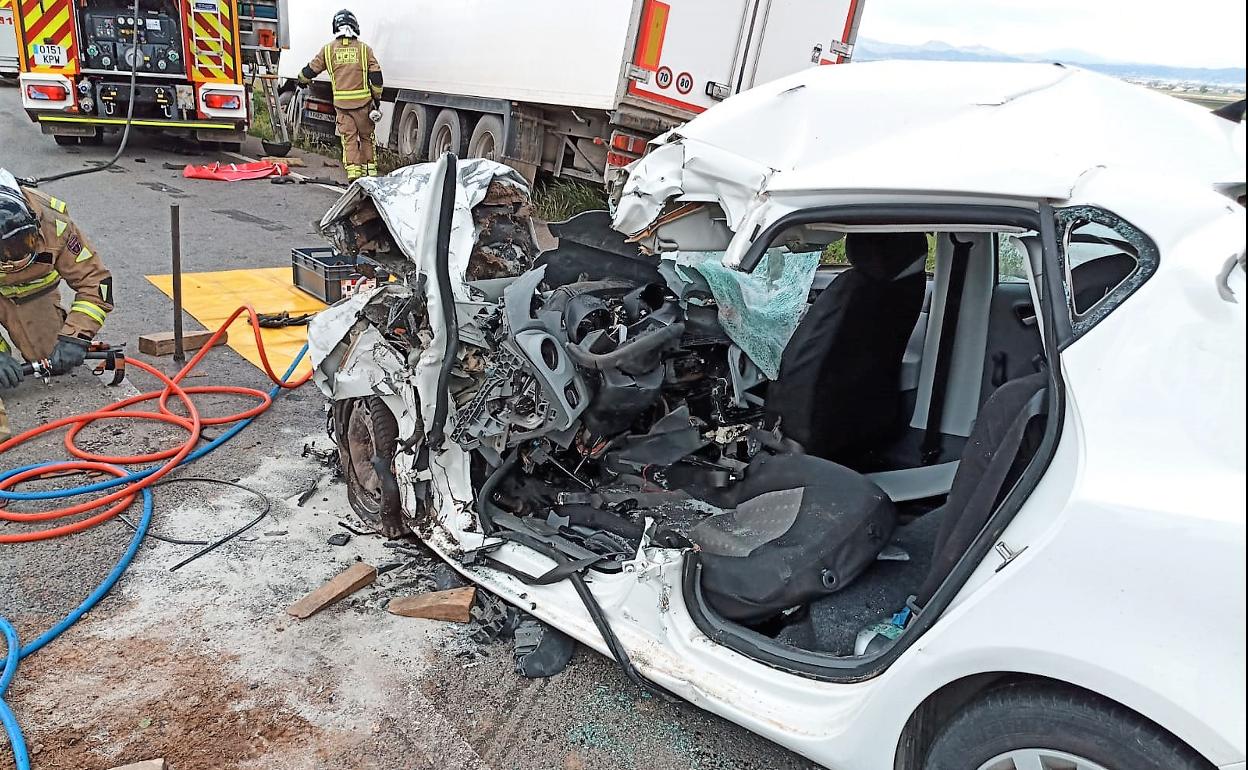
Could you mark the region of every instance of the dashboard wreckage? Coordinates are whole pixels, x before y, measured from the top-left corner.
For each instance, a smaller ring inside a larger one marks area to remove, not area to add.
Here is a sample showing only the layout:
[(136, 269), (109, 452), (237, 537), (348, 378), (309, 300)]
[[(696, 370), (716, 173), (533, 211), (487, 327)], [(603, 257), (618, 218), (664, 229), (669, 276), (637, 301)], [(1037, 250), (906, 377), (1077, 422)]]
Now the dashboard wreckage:
[[(1192, 768), (1243, 762), (1243, 688), (1219, 695), (1188, 685), (1204, 676), (1175, 659), (1242, 670), (1243, 616), (1226, 636), (1182, 634), (1226, 605), (1203, 587), (1243, 585), (1244, 123), (1107, 78), (1064, 66), (896, 63), (807, 71), (737, 96), (655, 142), (630, 170), (616, 208), (548, 225), (559, 246), (542, 251), (525, 179), (504, 164), (450, 157), (354, 183), (319, 223), (322, 234), (377, 279), (375, 287), (320, 312), (308, 327), (315, 382), (325, 394), (352, 507), (389, 538), (413, 532), (468, 579), (546, 625), (613, 658), (638, 686), (685, 698), (826, 765), (854, 769), (1042, 766)], [(1126, 593), (1112, 575), (1132, 575), (1168, 602), (1119, 613), (1112, 645), (1051, 629), (1095, 627)], [(1027, 715), (1016, 737), (994, 737), (976, 727), (999, 715)], [(1183, 364), (1162, 377), (1145, 350), (1182, 351)], [(558, 671), (559, 660), (518, 664), (525, 673)], [(1239, 581), (1220, 574), (1238, 563)]]

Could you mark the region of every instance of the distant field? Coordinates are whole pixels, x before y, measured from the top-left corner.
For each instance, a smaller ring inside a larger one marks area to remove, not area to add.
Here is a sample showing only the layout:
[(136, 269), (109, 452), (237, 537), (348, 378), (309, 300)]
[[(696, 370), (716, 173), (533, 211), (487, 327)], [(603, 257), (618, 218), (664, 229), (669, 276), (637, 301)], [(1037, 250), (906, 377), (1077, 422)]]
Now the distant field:
[(1216, 95), (1193, 93), (1178, 93), (1166, 90), (1158, 89), (1161, 93), (1165, 93), (1190, 102), (1213, 109), (1227, 105), (1244, 99), (1244, 95)]

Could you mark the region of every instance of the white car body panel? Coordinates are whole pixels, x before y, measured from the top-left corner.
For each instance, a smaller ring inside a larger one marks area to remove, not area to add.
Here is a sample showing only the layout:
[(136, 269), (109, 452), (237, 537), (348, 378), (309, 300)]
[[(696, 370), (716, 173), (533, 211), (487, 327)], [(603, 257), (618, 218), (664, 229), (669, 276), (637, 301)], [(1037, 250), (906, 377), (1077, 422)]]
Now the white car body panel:
[[(995, 555), (981, 563), (940, 619), (879, 677), (851, 684), (806, 679), (760, 663), (710, 640), (693, 622), (684, 601), (681, 551), (644, 546), (620, 574), (592, 574), (592, 591), (640, 673), (671, 692), (836, 770), (889, 769), (908, 718), (929, 694), (954, 681), (980, 673), (1013, 672), (1048, 677), (1099, 693), (1151, 719), (1219, 766), (1242, 766), (1245, 753), (1245, 301), (1243, 271), (1234, 269), (1227, 284), (1239, 301), (1223, 299), (1218, 278), (1229, 259), (1244, 254), (1245, 210), (1211, 188), (1243, 178), (1242, 128), (1224, 131), (1216, 124), (1201, 129), (1217, 147), (1191, 150), (1190, 161), (1083, 165), (1096, 159), (1081, 152), (1063, 164), (1045, 155), (1053, 173), (1001, 168), (994, 177), (961, 174), (962, 193), (921, 169), (861, 193), (866, 177), (846, 182), (852, 189), (767, 191), (766, 162), (707, 152), (707, 163), (671, 166), (679, 141), (660, 147), (636, 168), (631, 206), (622, 204), (618, 220), (645, 229), (669, 198), (716, 200), (748, 220), (758, 210), (767, 222), (796, 207), (878, 198), (912, 203), (1055, 199), (1057, 206), (1098, 205), (1123, 217), (1153, 238), (1161, 256), (1157, 272), (1109, 315), (1059, 354), (1067, 401), (1060, 443), (1045, 475), (1000, 538), (1019, 556), (1003, 568)], [(607, 647), (570, 583), (536, 587), (493, 569), (461, 566), (457, 556), (484, 543), (468, 503), (474, 500), (466, 453), (450, 443), (431, 468), (436, 502), (428, 544), (473, 581), (607, 655)], [(406, 255), (432, 277), (436, 218), (432, 183), (411, 195), (418, 204), (377, 201)], [(334, 350), (349, 332), (354, 312), (318, 315), (310, 331), (319, 384), (333, 393)], [(409, 381), (383, 395), (400, 398), (408, 385), (420, 393), (426, 426), (432, 417), (444, 331), (434, 322), (435, 339), (409, 375), (377, 366)], [(545, 573), (554, 562), (521, 546), (506, 543), (492, 556), (530, 575)], [(466, 257), (463, 225), (473, 184), (457, 200), (451, 262), (459, 266)], [(767, 96), (736, 97), (711, 114), (727, 122)], [(408, 495), (418, 477), (409, 455), (396, 460), (399, 485)], [(1036, 89), (1006, 89), (1020, 69), (1004, 65), (992, 91), (1028, 95)], [(468, 175), (510, 173), (485, 161), (472, 161)], [(436, 291), (429, 285), (430, 319), (440, 318)], [(1185, 105), (1174, 120), (1203, 126)], [(863, 94), (880, 85), (874, 72), (863, 75)], [(400, 414), (400, 440), (415, 427)], [(347, 369), (369, 368), (356, 351)], [(1023, 83), (1052, 83), (1028, 70)], [(926, 120), (924, 107), (911, 105), (917, 121)], [(1080, 83), (1082, 74), (1061, 76), (1062, 83)], [(830, 124), (804, 122), (808, 133)], [(440, 180), (445, 160), (428, 173)], [(1098, 134), (1104, 153), (1114, 143)], [(350, 301), (360, 308), (371, 294)]]

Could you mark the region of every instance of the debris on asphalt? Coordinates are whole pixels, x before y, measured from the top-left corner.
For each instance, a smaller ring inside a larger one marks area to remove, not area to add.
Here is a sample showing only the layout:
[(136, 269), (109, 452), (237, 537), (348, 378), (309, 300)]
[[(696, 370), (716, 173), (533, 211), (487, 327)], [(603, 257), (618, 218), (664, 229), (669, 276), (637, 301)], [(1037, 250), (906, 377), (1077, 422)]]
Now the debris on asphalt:
[[(139, 335), (139, 349), (141, 353), (151, 356), (159, 356), (172, 355), (176, 350), (175, 335), (173, 331)], [(191, 351), (198, 350), (207, 344), (217, 332), (210, 331), (188, 331), (183, 334), (183, 351)], [(215, 346), (225, 345), (228, 341), (228, 332), (222, 331), (216, 341)]]
[(323, 480), (325, 476), (318, 476), (306, 490), (298, 496), (297, 505), (302, 508), (316, 492)]
[(378, 572), (374, 566), (364, 563), (356, 563), (287, 608), (287, 613), (301, 620), (306, 619), (327, 607), (357, 591), (372, 584), (376, 580)]
[(516, 672), (527, 678), (544, 678), (553, 676), (563, 671), (571, 660), (578, 644), (573, 638), (535, 618), (525, 617), (514, 630), (514, 651)]
[(356, 528), (341, 519), (336, 523), (341, 527), (345, 529), (350, 533), (359, 536), (369, 536), (379, 534), (373, 530), (365, 530)]
[(305, 167), (306, 165), (302, 158), (294, 157), (281, 158), (270, 156), (261, 157), (261, 162), (275, 164), (282, 163), (290, 167)]
[(347, 545), (351, 538), (351, 534), (344, 532), (340, 533), (336, 533), (330, 536), (327, 540), (328, 544), (335, 546), (343, 546)]
[(138, 762), (114, 768), (112, 770), (166, 770), (167, 766), (165, 759), (159, 758)]
[(392, 599), (387, 606), (388, 612), (405, 617), (454, 622), (468, 624), (471, 620), (471, 610), (476, 594), (475, 586), (445, 591), (441, 591)]

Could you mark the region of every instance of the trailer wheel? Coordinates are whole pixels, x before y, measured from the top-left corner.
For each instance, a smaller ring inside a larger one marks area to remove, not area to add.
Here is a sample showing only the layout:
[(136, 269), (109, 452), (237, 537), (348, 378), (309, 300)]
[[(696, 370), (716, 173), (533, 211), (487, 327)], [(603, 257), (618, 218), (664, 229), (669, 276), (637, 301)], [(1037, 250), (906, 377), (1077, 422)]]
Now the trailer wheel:
[(500, 117), (493, 115), (485, 115), (478, 122), (469, 141), (467, 155), (471, 158), (482, 158), (501, 162), (504, 144), (504, 129), (503, 122)]
[(396, 129), (396, 146), (399, 153), (403, 158), (419, 160), (424, 158), (428, 147), (430, 135), (430, 111), (428, 107), (418, 104), (404, 104)]
[(432, 126), (429, 153), (429, 160), (435, 161), (447, 152), (453, 153), (459, 157), (464, 157), (466, 148), (464, 131), (461, 116), (454, 109), (443, 109), (437, 116)]

